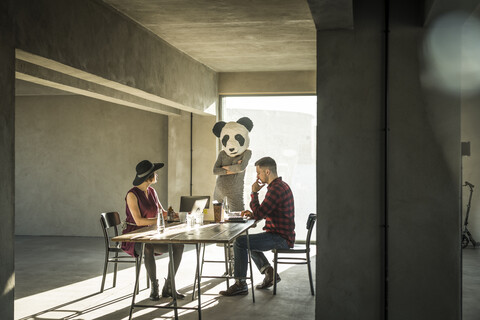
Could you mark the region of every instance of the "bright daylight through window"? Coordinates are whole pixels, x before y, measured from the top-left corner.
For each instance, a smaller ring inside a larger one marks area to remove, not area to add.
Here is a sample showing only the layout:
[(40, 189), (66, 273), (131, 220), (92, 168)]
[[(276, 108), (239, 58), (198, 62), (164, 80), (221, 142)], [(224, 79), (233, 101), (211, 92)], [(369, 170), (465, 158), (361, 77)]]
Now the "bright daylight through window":
[[(242, 117), (249, 117), (255, 125), (250, 133), (250, 148), (252, 152), (252, 157), (246, 171), (244, 191), (246, 208), (249, 208), (251, 185), (256, 177), (254, 162), (262, 157), (269, 156), (275, 159), (279, 176), (290, 185), (294, 195), (295, 207), (297, 241), (306, 240), (306, 221), (309, 213), (316, 213), (316, 96), (224, 96), (222, 100), (222, 117), (224, 121), (235, 121)], [(263, 198), (265, 191), (260, 193), (260, 202)], [(312, 240), (315, 240), (315, 233), (312, 233)]]

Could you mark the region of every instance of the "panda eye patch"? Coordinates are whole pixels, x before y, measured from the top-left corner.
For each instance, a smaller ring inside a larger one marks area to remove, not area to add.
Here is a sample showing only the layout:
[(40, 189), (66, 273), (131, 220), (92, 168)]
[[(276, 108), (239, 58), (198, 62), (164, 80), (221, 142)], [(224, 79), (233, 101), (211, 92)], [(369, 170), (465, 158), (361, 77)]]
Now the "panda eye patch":
[(226, 135), (222, 138), (222, 142), (223, 146), (227, 146), (226, 145), (230, 137), (228, 136), (230, 135)]
[(235, 139), (239, 142), (240, 146), (243, 146), (245, 142), (245, 138), (242, 135), (238, 134), (236, 136), (235, 134)]

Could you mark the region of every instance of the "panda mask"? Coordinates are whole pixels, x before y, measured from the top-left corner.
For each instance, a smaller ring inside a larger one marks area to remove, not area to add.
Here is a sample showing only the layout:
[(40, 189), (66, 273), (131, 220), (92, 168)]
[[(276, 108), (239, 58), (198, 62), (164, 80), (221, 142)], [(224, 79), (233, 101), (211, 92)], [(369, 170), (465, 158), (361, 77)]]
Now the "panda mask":
[(223, 121), (217, 122), (212, 130), (215, 136), (219, 137), (223, 147), (223, 149), (229, 157), (235, 157), (242, 154), (249, 146), (249, 133), (253, 127), (253, 123), (250, 119), (246, 117), (242, 117), (236, 122), (229, 122), (227, 123)]

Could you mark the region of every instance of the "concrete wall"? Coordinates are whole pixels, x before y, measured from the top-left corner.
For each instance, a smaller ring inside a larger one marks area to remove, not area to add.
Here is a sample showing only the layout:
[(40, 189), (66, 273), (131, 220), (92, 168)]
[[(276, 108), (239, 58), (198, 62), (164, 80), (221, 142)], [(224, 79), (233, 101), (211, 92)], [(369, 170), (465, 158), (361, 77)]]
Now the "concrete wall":
[(14, 169), (15, 167), (14, 154), (14, 39), (13, 28), (10, 13), (12, 1), (1, 1), (0, 6), (0, 94), (2, 98), (0, 105), (0, 222), (0, 308), (3, 319), (13, 319), (14, 313), (14, 288), (15, 284), (14, 261), (14, 203), (15, 199), (14, 188)]
[[(461, 180), (470, 182), (475, 186), (472, 198), (471, 206), (468, 223), (468, 228), (477, 242), (480, 241), (480, 150), (480, 127), (477, 122), (480, 118), (480, 95), (478, 91), (480, 83), (478, 75), (471, 73), (471, 70), (478, 70), (478, 59), (474, 59), (465, 62), (462, 66), (465, 78), (461, 80), (465, 83), (471, 84), (473, 75), (476, 85), (472, 86), (474, 90), (462, 96), (462, 111), (461, 120), (462, 124), (461, 141), (470, 141), (471, 156), (462, 156), (463, 176)], [(475, 30), (480, 31), (480, 4), (478, 6), (464, 27), (464, 36), (467, 31)], [(464, 213), (462, 223), (464, 222), (467, 206), (469, 194), (469, 189), (463, 186), (463, 204), (462, 208)], [(476, 45), (476, 42), (466, 44), (463, 49), (471, 48), (472, 45)], [(471, 33), (467, 40), (473, 35)], [(470, 242), (469, 246), (473, 246)]]
[(218, 81), (218, 91), (220, 95), (261, 94), (314, 94), (316, 91), (316, 71), (287, 71), (285, 72), (249, 72), (227, 73), (220, 73)]
[[(217, 151), (216, 146), (216, 138), (211, 131), (216, 121), (216, 116), (202, 116), (194, 114), (183, 112), (181, 117), (169, 117), (169, 132), (168, 145), (169, 150), (168, 154), (170, 167), (168, 180), (169, 182), (169, 205), (173, 206), (174, 210), (178, 211), (180, 204), (180, 197), (183, 195), (190, 195), (190, 189), (193, 195), (210, 195), (212, 200), (216, 178), (212, 172), (213, 166), (216, 160)], [(213, 220), (213, 208), (211, 204), (205, 219)], [(192, 174), (192, 186), (190, 186), (190, 174)], [(192, 160), (192, 172), (190, 172), (190, 166)], [(192, 131), (192, 141), (190, 136)]]
[[(459, 92), (445, 93), (423, 85), (420, 80), (424, 70), (424, 59), (419, 54), (423, 47), (422, 6), (414, 1), (391, 1), (388, 63), (388, 147), (385, 148), (384, 121), (387, 114), (384, 108), (384, 64), (383, 1), (362, 1), (354, 3), (354, 30), (318, 31), (318, 158), (317, 178), (318, 202), (317, 256), (322, 258), (317, 260), (317, 319), (405, 319), (460, 319), (461, 299), (460, 234), (459, 192), (460, 176), (460, 105)], [(381, 227), (386, 221), (388, 229)]]
[(102, 235), (99, 223), (99, 213), (109, 211), (119, 211), (121, 218), (125, 216), (125, 194), (132, 186), (136, 164), (143, 159), (166, 163), (166, 167), (158, 171), (159, 175), (158, 183), (154, 185), (163, 205), (167, 206), (168, 188), (168, 120), (166, 116), (155, 114), (80, 96), (37, 96), (16, 98), (16, 149), (16, 195), (15, 199), (16, 211), (16, 235), (45, 235), (98, 236)]
[[(135, 164), (145, 158), (168, 163), (157, 186), (162, 203), (167, 207), (171, 202), (167, 193), (168, 165), (169, 161), (167, 137), (168, 118), (163, 116), (90, 99), (70, 96), (64, 97), (22, 98), (18, 104), (20, 117), (17, 121), (24, 126), (18, 128), (17, 149), (20, 156), (17, 178), (20, 184), (19, 190), (36, 190), (43, 210), (55, 212), (48, 218), (35, 218), (35, 227), (29, 227), (27, 213), (38, 210), (40, 206), (32, 204), (39, 199), (27, 199), (17, 197), (16, 202), (22, 212), (17, 218), (17, 231), (21, 234), (97, 235), (97, 225), (93, 229), (87, 219), (79, 220), (84, 216), (95, 215), (104, 210), (124, 211), (123, 196), (130, 186)], [(205, 66), (192, 59), (100, 1), (41, 1), (33, 3), (29, 1), (15, 1), (16, 38), (17, 66), (23, 78), (26, 73), (34, 82), (57, 81), (62, 85), (80, 84), (85, 92), (98, 90), (111, 95), (115, 99), (126, 99), (138, 104), (143, 100), (147, 106), (164, 102), (172, 106), (200, 113), (217, 101), (217, 74)], [(62, 191), (62, 204), (56, 208), (48, 201), (60, 187), (51, 185), (51, 177), (55, 175), (56, 158), (74, 160), (72, 153), (76, 153), (80, 167), (66, 162), (61, 163), (61, 175), (70, 176), (70, 183)], [(135, 128), (142, 128), (135, 132), (136, 137), (145, 132), (150, 133), (152, 138), (132, 140), (127, 134), (132, 121)], [(47, 196), (38, 194), (38, 185), (34, 186), (22, 174), (25, 168), (47, 192)], [(90, 190), (94, 186), (101, 189), (99, 194), (111, 193), (107, 200), (100, 201)], [(99, 167), (112, 158), (115, 164), (98, 174)], [(73, 212), (69, 218), (54, 220), (61, 211)], [(183, 173), (188, 171), (181, 162), (171, 166)], [(121, 141), (136, 151), (127, 156)], [(190, 126), (179, 117), (175, 123), (180, 127)], [(41, 160), (32, 167), (28, 161), (33, 156)], [(85, 204), (92, 202), (95, 209), (86, 213)], [(27, 141), (32, 138), (37, 140), (38, 144), (32, 145)], [(83, 194), (68, 200), (69, 194)], [(135, 158), (145, 150), (149, 150), (139, 159)], [(66, 139), (72, 139), (78, 145), (73, 145)], [(35, 117), (40, 117), (43, 121), (39, 124)], [(184, 194), (187, 190), (180, 188), (180, 193)], [(179, 128), (172, 125), (173, 133)], [(30, 127), (28, 123), (35, 123), (35, 127)], [(65, 133), (56, 135), (60, 129)]]
[[(480, 95), (474, 95), (462, 98), (462, 141), (470, 141), (471, 156), (462, 156), (463, 176), (463, 182), (467, 181), (473, 184), (475, 187), (473, 191), (471, 206), (468, 223), (468, 228), (475, 240), (480, 242), (480, 155), (480, 127), (477, 120), (480, 119), (480, 108), (478, 107), (480, 103)], [(470, 190), (466, 187), (462, 187), (463, 195), (463, 211), (462, 224), (465, 218)]]
[[(218, 138), (211, 132), (216, 120), (215, 116), (204, 116), (194, 115), (193, 118), (193, 179), (192, 194), (195, 195), (210, 195), (212, 200), (216, 181), (216, 177), (213, 173), (213, 167), (217, 157), (217, 149), (216, 145)], [(208, 220), (214, 220), (213, 209), (213, 205), (210, 203), (207, 216), (205, 218)]]

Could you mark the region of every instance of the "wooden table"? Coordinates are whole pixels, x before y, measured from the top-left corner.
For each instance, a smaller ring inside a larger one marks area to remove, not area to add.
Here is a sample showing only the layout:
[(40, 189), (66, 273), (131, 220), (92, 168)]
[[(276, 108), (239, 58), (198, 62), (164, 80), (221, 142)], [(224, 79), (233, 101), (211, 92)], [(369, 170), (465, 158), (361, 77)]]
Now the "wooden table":
[(169, 304), (164, 306), (135, 304), (135, 298), (139, 280), (140, 264), (137, 269), (129, 319), (131, 319), (135, 307), (167, 308), (174, 309), (175, 319), (178, 319), (178, 309), (193, 309), (198, 311), (199, 320), (201, 317), (201, 295), (200, 284), (201, 280), (200, 271), (200, 245), (214, 243), (229, 244), (242, 234), (246, 232), (247, 238), (248, 254), (250, 269), (250, 277), (247, 277), (251, 282), (253, 303), (255, 303), (253, 281), (253, 277), (248, 230), (255, 224), (255, 220), (248, 220), (243, 223), (218, 223), (189, 227), (185, 224), (179, 224), (167, 227), (163, 233), (159, 233), (155, 226), (145, 227), (113, 238), (112, 241), (121, 242), (137, 242), (142, 243), (142, 248), (138, 263), (141, 264), (145, 244), (168, 244), (170, 261), (169, 266), (170, 274), (174, 275), (173, 264), (173, 255), (172, 244), (178, 243), (187, 244), (195, 244), (197, 256), (197, 267), (196, 267), (198, 294), (198, 308), (184, 307), (179, 307), (177, 304), (175, 281), (175, 276), (171, 276), (171, 283), (173, 298), (173, 305)]

